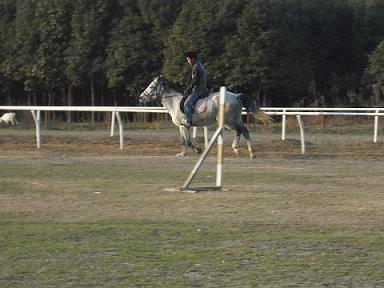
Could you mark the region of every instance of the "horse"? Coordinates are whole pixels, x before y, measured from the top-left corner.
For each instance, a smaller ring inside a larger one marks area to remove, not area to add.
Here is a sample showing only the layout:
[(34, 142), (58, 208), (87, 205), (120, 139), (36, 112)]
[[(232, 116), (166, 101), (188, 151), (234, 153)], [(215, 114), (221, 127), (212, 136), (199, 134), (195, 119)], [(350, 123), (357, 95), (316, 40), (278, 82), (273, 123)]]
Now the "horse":
[(12, 112), (10, 113), (4, 113), (0, 118), (0, 123), (15, 125), (18, 125), (18, 121), (16, 119), (16, 113)]
[[(139, 96), (139, 102), (143, 105), (153, 102), (160, 102), (171, 116), (173, 122), (179, 129), (182, 142), (182, 151), (175, 156), (187, 156), (187, 147), (191, 147), (196, 153), (202, 153), (201, 149), (192, 143), (190, 135), (190, 127), (183, 126), (184, 113), (182, 112), (180, 103), (183, 98), (182, 93), (172, 86), (170, 82), (162, 76), (157, 76)], [(254, 150), (248, 130), (245, 126), (242, 119), (242, 104), (239, 98), (241, 94), (239, 94), (227, 91), (225, 97), (224, 127), (233, 132), (235, 135), (232, 145), (232, 149), (237, 157), (240, 153), (239, 142), (242, 134), (246, 140), (250, 158), (252, 159), (255, 157)], [(198, 100), (195, 107), (192, 119), (192, 125), (198, 127), (207, 126), (215, 123), (218, 119), (220, 92), (213, 92), (206, 97)]]

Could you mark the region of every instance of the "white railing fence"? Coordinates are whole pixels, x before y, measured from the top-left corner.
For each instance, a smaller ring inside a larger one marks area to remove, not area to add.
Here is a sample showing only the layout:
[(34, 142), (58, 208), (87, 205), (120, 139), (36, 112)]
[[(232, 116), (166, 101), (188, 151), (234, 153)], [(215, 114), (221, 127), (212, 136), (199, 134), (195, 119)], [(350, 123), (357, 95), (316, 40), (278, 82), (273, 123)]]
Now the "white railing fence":
[[(281, 139), (285, 141), (287, 132), (286, 127), (286, 116), (291, 115), (296, 116), (300, 128), (301, 144), (301, 150), (303, 154), (306, 152), (305, 139), (305, 133), (304, 122), (302, 116), (367, 116), (374, 117), (373, 130), (373, 142), (378, 143), (379, 125), (379, 117), (384, 115), (384, 108), (298, 108), (276, 107), (261, 107), (260, 110), (264, 113), (271, 116), (282, 116), (282, 128)], [(83, 112), (112, 112), (111, 131), (111, 136), (114, 136), (115, 119), (117, 119), (119, 129), (120, 147), (122, 151), (124, 147), (124, 124), (119, 113), (168, 113), (163, 107), (141, 107), (131, 106), (125, 107), (103, 106), (18, 106), (0, 106), (0, 111), (31, 111), (36, 129), (36, 144), (37, 148), (41, 148), (41, 133), (40, 129), (41, 123), (41, 111), (60, 111)], [(208, 129), (204, 127), (205, 146), (208, 142)], [(196, 127), (193, 128), (193, 137), (196, 137)], [(242, 113), (247, 115), (247, 112)]]
[(265, 114), (273, 116), (274, 115), (278, 115), (282, 116), (282, 128), (281, 139), (284, 141), (286, 138), (286, 116), (291, 115), (295, 115), (299, 123), (301, 138), (301, 150), (304, 155), (306, 151), (305, 142), (305, 133), (303, 120), (301, 116), (306, 116), (304, 115), (313, 116), (367, 116), (374, 117), (374, 121), (373, 142), (378, 143), (379, 122), (379, 117), (384, 115), (384, 108), (297, 108), (277, 107), (273, 107), (267, 108), (263, 107), (259, 109), (265, 113)]

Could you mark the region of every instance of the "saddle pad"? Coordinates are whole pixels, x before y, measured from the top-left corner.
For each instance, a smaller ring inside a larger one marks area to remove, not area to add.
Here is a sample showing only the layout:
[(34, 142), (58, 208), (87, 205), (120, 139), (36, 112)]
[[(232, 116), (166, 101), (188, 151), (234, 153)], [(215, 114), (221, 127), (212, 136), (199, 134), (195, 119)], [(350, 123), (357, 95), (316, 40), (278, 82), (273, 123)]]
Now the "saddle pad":
[(203, 99), (199, 99), (196, 103), (194, 110), (194, 112), (200, 114), (198, 113), (202, 113), (206, 111), (207, 107), (207, 98), (201, 98)]

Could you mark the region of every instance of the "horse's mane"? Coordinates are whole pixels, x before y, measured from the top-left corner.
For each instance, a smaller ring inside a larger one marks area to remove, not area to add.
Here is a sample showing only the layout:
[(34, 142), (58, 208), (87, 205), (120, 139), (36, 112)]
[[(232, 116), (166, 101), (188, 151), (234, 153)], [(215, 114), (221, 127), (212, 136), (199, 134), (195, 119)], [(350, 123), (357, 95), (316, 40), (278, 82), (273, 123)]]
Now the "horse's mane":
[(184, 86), (178, 83), (171, 82), (171, 81), (163, 77), (162, 76), (162, 80), (165, 90), (168, 91), (173, 90), (177, 92), (182, 93), (184, 89)]

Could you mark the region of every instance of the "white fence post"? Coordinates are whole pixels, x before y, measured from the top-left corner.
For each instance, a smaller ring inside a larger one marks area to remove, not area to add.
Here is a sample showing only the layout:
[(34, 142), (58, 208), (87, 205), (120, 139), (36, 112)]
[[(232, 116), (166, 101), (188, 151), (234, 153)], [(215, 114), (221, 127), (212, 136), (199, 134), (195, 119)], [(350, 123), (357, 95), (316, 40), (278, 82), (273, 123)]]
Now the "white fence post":
[[(208, 138), (208, 130), (207, 126), (205, 126), (203, 127), (204, 135), (204, 140), (205, 148), (209, 147), (208, 146), (209, 139)], [(197, 136), (197, 128), (198, 127), (194, 126), (192, 132), (192, 138), (194, 138), (194, 140)]]
[(209, 143), (208, 136), (209, 138), (208, 133), (208, 127), (206, 126), (204, 126), (204, 138), (205, 148), (209, 147), (208, 146), (208, 141)]
[(195, 125), (192, 130), (192, 138), (196, 138), (197, 132), (197, 128)]
[(34, 120), (36, 129), (36, 143), (37, 149), (40, 149), (41, 145), (40, 132), (40, 118), (41, 120), (40, 114), (41, 116), (40, 110), (34, 111), (36, 110), (31, 110), (32, 116)]
[(118, 121), (119, 129), (120, 146), (120, 150), (123, 150), (124, 148), (124, 131), (123, 122), (122, 120), (119, 112), (116, 112), (115, 114)]
[[(376, 143), (377, 143), (378, 137), (379, 121), (379, 116), (374, 116), (374, 135), (373, 142)], [(379, 110), (374, 111), (377, 113), (378, 113), (381, 111)]]
[(116, 112), (114, 111), (112, 111), (111, 122), (111, 128), (110, 137), (114, 137), (115, 121), (116, 115), (115, 117)]
[[(282, 133), (281, 140), (284, 140), (282, 141), (286, 140), (286, 115), (284, 114), (282, 116)], [(282, 112), (285, 113), (286, 112), (286, 108), (285, 110), (284, 108)]]
[(303, 121), (301, 117), (301, 115), (297, 115), (296, 114), (299, 125), (300, 129), (301, 143), (301, 150), (302, 154), (304, 154), (306, 153), (305, 136), (304, 125)]

